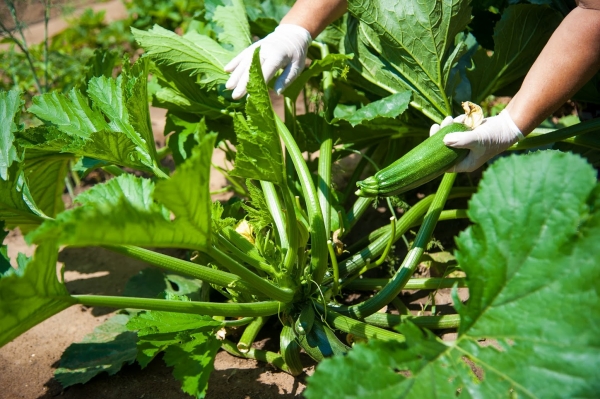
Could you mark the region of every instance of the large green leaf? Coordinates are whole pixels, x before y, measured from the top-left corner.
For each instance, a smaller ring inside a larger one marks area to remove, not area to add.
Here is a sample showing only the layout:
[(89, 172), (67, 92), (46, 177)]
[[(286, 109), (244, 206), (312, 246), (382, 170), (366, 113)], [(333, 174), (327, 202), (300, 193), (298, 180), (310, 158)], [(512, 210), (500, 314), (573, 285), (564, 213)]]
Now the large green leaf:
[(68, 171), (68, 164), (74, 157), (69, 154), (63, 154), (27, 149), (22, 163), (11, 166), (8, 180), (0, 180), (0, 221), (4, 220), (9, 228), (19, 227), (25, 233), (36, 227), (49, 217), (53, 217), (64, 209), (62, 195), (64, 188), (64, 179)]
[(74, 158), (67, 154), (59, 154), (33, 150), (30, 150), (25, 152), (25, 159), (23, 162), (24, 175), (32, 197), (37, 207), (46, 215), (50, 217), (54, 217), (64, 210), (64, 203), (62, 197), (65, 185), (65, 178), (68, 172), (69, 163)]
[(225, 49), (209, 37), (193, 32), (182, 37), (155, 24), (151, 30), (145, 31), (131, 28), (136, 40), (152, 60), (158, 64), (174, 65), (178, 72), (190, 75), (200, 75), (202, 83), (210, 87), (216, 84), (225, 83), (229, 76), (222, 68), (233, 58), (234, 53)]
[(326, 71), (341, 70), (347, 65), (348, 60), (352, 59), (351, 56), (343, 54), (329, 54), (324, 59), (312, 61), (309, 67), (302, 72), (284, 91), (284, 95), (293, 99), (297, 98), (300, 93), (304, 88), (309, 79)]
[(221, 98), (215, 90), (208, 90), (198, 83), (198, 76), (191, 76), (178, 72), (176, 65), (166, 64), (162, 63), (157, 65), (153, 70), (153, 74), (158, 81), (161, 87), (153, 95), (153, 101), (154, 105), (174, 111), (192, 113), (209, 117), (215, 119), (224, 117), (222, 111), (226, 106)]
[(38, 208), (26, 182), (25, 176), (20, 164), (13, 164), (9, 170), (10, 180), (4, 180), (0, 179), (0, 221), (4, 221), (7, 228), (20, 227), (22, 231), (26, 231), (41, 224), (48, 217), (42, 210)]
[(127, 73), (121, 75), (124, 79), (125, 104), (129, 117), (128, 121), (142, 139), (138, 144), (138, 135), (131, 137), (134, 142), (143, 148), (149, 154), (151, 159), (156, 159), (157, 156), (148, 104), (148, 77), (150, 60), (146, 57), (142, 57), (129, 68), (128, 62), (125, 69)]
[(408, 107), (411, 97), (411, 91), (406, 91), (404, 92), (396, 93), (377, 101), (371, 103), (357, 110), (355, 109), (345, 113), (335, 112), (339, 110), (337, 107), (334, 113), (335, 118), (332, 122), (336, 122), (340, 120), (344, 120), (348, 122), (354, 127), (367, 121), (370, 121), (377, 118), (395, 118), (404, 112)]
[(4, 222), (0, 221), (0, 276), (12, 268), (8, 254), (7, 245), (3, 245), (4, 240), (9, 232), (4, 230)]
[[(49, 220), (28, 236), (29, 240), (37, 243), (55, 239), (61, 244), (79, 246), (102, 245), (135, 245), (140, 246), (204, 248), (210, 241), (210, 214), (211, 204), (208, 184), (210, 161), (214, 143), (215, 135), (207, 135), (193, 152), (191, 157), (177, 170), (171, 179), (160, 181), (155, 188), (151, 181), (127, 175), (122, 175), (103, 184), (95, 186), (76, 199), (83, 205), (59, 214), (55, 220)], [(176, 215), (172, 221), (167, 208)]]
[(17, 142), (21, 147), (30, 149), (63, 153), (70, 153), (76, 156), (92, 158), (106, 164), (112, 164), (129, 167), (135, 169), (148, 169), (142, 160), (142, 156), (137, 150), (136, 144), (126, 135), (120, 132), (115, 132), (107, 130), (91, 133), (87, 138), (73, 137), (62, 132), (53, 126), (38, 126), (19, 133)]
[(246, 108), (247, 119), (245, 121), (240, 115), (234, 120), (238, 143), (235, 167), (230, 174), (236, 176), (279, 183), (283, 182), (284, 173), (281, 144), (279, 137), (275, 120), (276, 116), (273, 109), (266, 84), (264, 80), (259, 59), (259, 48), (257, 48), (253, 56), (252, 64), (250, 68), (250, 78), (247, 88), (249, 96)]
[(122, 74), (117, 78), (102, 76), (92, 78), (88, 83), (87, 93), (92, 102), (91, 106), (81, 92), (75, 89), (70, 92), (68, 97), (55, 91), (35, 97), (29, 111), (45, 122), (46, 126), (29, 129), (20, 134), (20, 144), (27, 148), (34, 148), (49, 151), (66, 152), (124, 166), (152, 171), (162, 176), (157, 165), (154, 141), (149, 118), (147, 86), (148, 60), (143, 58), (130, 67), (127, 63)]
[(58, 248), (53, 241), (38, 247), (33, 258), (26, 266), (24, 270), (10, 270), (0, 277), (0, 326), (0, 347), (4, 345), (21, 334), (42, 321), (68, 307), (75, 302), (69, 295), (64, 285), (57, 277), (57, 264)]
[(137, 353), (137, 339), (136, 334), (128, 330), (126, 325), (130, 317), (124, 314), (119, 314), (112, 317), (84, 337), (82, 342), (71, 344), (61, 356), (60, 363), (54, 374), (55, 378), (59, 381), (63, 388), (80, 383), (84, 384), (97, 375), (104, 372), (113, 375), (119, 371), (123, 365), (134, 363)]
[(40, 119), (56, 127), (61, 131), (69, 135), (69, 136), (87, 138), (92, 133), (104, 130), (110, 130), (109, 126), (100, 110), (96, 108), (90, 108), (86, 98), (76, 89), (72, 89), (67, 96), (55, 91), (38, 96), (33, 97), (33, 105), (28, 108), (28, 112), (32, 113)]
[[(168, 366), (174, 366), (173, 375), (182, 382), (182, 391), (200, 398), (204, 397), (208, 384), (208, 379), (213, 369), (214, 357), (221, 344), (214, 334), (222, 325), (208, 316), (152, 311), (142, 313), (132, 318), (126, 326), (131, 330), (136, 330), (139, 338), (137, 362), (144, 368), (161, 350), (165, 352), (163, 359)], [(170, 300), (176, 298), (175, 296), (168, 296)], [(179, 300), (188, 300), (185, 296)]]
[[(600, 389), (600, 325), (596, 316), (600, 313), (598, 251), (600, 236), (600, 189), (596, 181), (596, 172), (581, 158), (572, 154), (547, 151), (524, 156), (513, 156), (499, 160), (486, 171), (478, 192), (469, 203), (469, 216), (474, 224), (459, 236), (457, 258), (467, 275), (470, 297), (466, 306), (455, 301), (462, 319), (458, 339), (453, 342), (442, 342), (431, 333), (424, 333), (408, 322), (398, 329), (406, 336), (406, 343), (372, 342), (366, 345), (359, 345), (347, 356), (323, 362), (310, 382), (306, 394), (307, 398), (415, 398), (438, 397), (496, 398), (517, 397), (544, 398), (595, 398)], [(471, 365), (481, 371), (481, 381), (471, 372)], [(483, 339), (491, 339), (491, 345), (483, 346), (478, 342)], [(399, 374), (397, 370), (409, 370), (408, 374)]]
[(0, 179), (8, 180), (8, 170), (12, 163), (19, 160), (16, 148), (12, 145), (15, 138), (14, 134), (17, 130), (17, 124), (23, 102), (21, 98), (21, 93), (17, 90), (0, 91)]
[(461, 43), (454, 45), (456, 35), (462, 31), (470, 21), (470, 8), (468, 0), (449, 0), (425, 2), (376, 2), (365, 0), (349, 1), (349, 11), (360, 20), (360, 24), (350, 24), (346, 42), (346, 53), (354, 52), (355, 58), (349, 63), (356, 69), (370, 82), (392, 93), (409, 90), (413, 91), (412, 105), (433, 120), (439, 121), (452, 113), (452, 104), (449, 96), (453, 91), (454, 82), (450, 81), (450, 71), (466, 47)]
[(212, 203), (209, 188), (209, 173), (211, 165), (211, 157), (214, 147), (216, 134), (208, 134), (201, 138), (199, 146), (192, 151), (192, 155), (187, 162), (181, 164), (171, 178), (158, 183), (154, 192), (154, 198), (168, 207), (176, 215), (176, 221), (185, 221), (198, 231), (195, 233), (207, 240), (211, 231), (211, 211)]
[(471, 101), (478, 103), (490, 95), (523, 78), (526, 74), (553, 32), (560, 23), (562, 18), (560, 13), (550, 8), (533, 5), (522, 4), (508, 7), (503, 14), (495, 29), (494, 37), (495, 47), (491, 57), (484, 48), (479, 48), (472, 58), (473, 68), (467, 70), (467, 76), (471, 85)]
[(231, 45), (233, 52), (237, 54), (249, 46), (252, 42), (250, 31), (250, 27), (247, 18), (243, 0), (232, 0), (231, 5), (225, 6), (219, 6), (216, 8), (212, 20), (221, 27), (222, 31), (218, 33), (218, 39), (220, 43)]

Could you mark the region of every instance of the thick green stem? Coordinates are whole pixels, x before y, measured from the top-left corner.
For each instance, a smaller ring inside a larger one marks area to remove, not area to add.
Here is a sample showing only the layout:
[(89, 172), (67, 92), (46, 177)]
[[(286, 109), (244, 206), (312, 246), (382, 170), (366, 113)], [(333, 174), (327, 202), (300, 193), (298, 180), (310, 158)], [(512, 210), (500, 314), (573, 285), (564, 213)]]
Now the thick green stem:
[(290, 245), (286, 252), (283, 264), (283, 269), (288, 276), (295, 276), (297, 271), (296, 267), (298, 264), (299, 242), (299, 235), (297, 215), (296, 216), (295, 200), (287, 184), (281, 186), (281, 189), (287, 214), (287, 221), (286, 225), (288, 238)]
[(255, 317), (268, 316), (276, 314), (286, 306), (283, 303), (274, 301), (247, 303), (223, 303), (201, 302), (129, 297), (88, 295), (72, 295), (77, 303), (88, 306), (98, 306), (122, 309), (128, 308), (135, 309), (197, 314), (212, 316), (239, 317)]
[(279, 198), (276, 191), (275, 186), (272, 182), (260, 181), (261, 187), (270, 213), (273, 218), (278, 236), (281, 248), (287, 250), (290, 246), (290, 244), (287, 233), (286, 221)]
[[(366, 245), (368, 245), (373, 242), (378, 238), (385, 234), (389, 234), (391, 230), (391, 225), (385, 225), (373, 231), (359, 240), (355, 242), (347, 248), (347, 251), (351, 253)], [(450, 220), (463, 219), (468, 218), (467, 210), (463, 209), (455, 209), (451, 210), (443, 210), (438, 221), (445, 221)], [(416, 227), (422, 225), (423, 218), (421, 217), (413, 223), (410, 227)]]
[(339, 281), (340, 283), (339, 270), (335, 252), (332, 241), (328, 240), (327, 244), (333, 271), (333, 277), (332, 294), (335, 298), (339, 291)]
[[(333, 73), (326, 70), (323, 74), (322, 84), (324, 109), (324, 118), (321, 133), (321, 143), (319, 152), (318, 173), (318, 193), (319, 201), (325, 225), (326, 236), (329, 240), (331, 236), (331, 202), (330, 198), (331, 194), (331, 173), (332, 163), (333, 141), (332, 127), (329, 122), (333, 119), (333, 113), (335, 106), (335, 87), (333, 81)], [(322, 60), (329, 55), (329, 50), (327, 44), (322, 43), (318, 43)]]
[(132, 246), (104, 246), (106, 249), (140, 260), (144, 261), (159, 268), (190, 276), (220, 287), (225, 287), (249, 294), (256, 294), (260, 292), (245, 282), (238, 276), (234, 274), (218, 270), (162, 254), (138, 247)]
[(268, 317), (257, 317), (245, 328), (243, 333), (237, 345), (238, 350), (243, 353), (248, 353), (256, 337), (268, 319)]
[(260, 259), (256, 256), (252, 256), (256, 252), (251, 252), (249, 247), (253, 247), (251, 243), (244, 238), (235, 235), (230, 231), (225, 230), (221, 232), (228, 235), (226, 237), (220, 234), (217, 237), (217, 242), (218, 246), (223, 248), (230, 252), (232, 256), (248, 264), (257, 270), (263, 271), (274, 278), (279, 278), (280, 275), (275, 268), (267, 263), (264, 259)]
[(458, 328), (460, 323), (460, 315), (428, 316), (395, 315), (386, 313), (375, 313), (363, 319), (366, 323), (383, 328), (391, 328), (396, 326), (407, 320), (408, 320), (420, 327), (431, 329), (445, 329)]
[(163, 160), (166, 156), (172, 153), (172, 149), (170, 147), (166, 146), (157, 150), (157, 158), (159, 161)]
[(446, 173), (443, 178), (439, 188), (432, 201), (426, 216), (412, 246), (402, 264), (388, 284), (374, 296), (359, 304), (347, 307), (336, 307), (332, 309), (343, 314), (350, 315), (358, 319), (362, 319), (376, 312), (391, 301), (395, 297), (400, 293), (413, 273), (430, 239), (440, 214), (444, 206), (456, 177), (456, 173)]
[(342, 238), (348, 234), (356, 224), (356, 223), (363, 215), (366, 211), (371, 205), (374, 200), (374, 197), (358, 197), (354, 203), (351, 209), (347, 212), (346, 217), (344, 224), (344, 231), (340, 238)]
[(156, 177), (164, 179), (169, 179), (169, 175), (165, 174), (156, 163), (152, 168), (152, 170)]
[(257, 290), (271, 298), (283, 302), (288, 303), (292, 301), (295, 292), (291, 289), (278, 287), (269, 281), (260, 277), (242, 265), (237, 262), (226, 254), (215, 247), (209, 247), (207, 250), (207, 254), (217, 261), (221, 266), (227, 268), (233, 273), (239, 276)]
[[(466, 282), (464, 278), (414, 278), (409, 280), (403, 288), (407, 290), (432, 289), (431, 290), (447, 288), (452, 288), (455, 284), (459, 287), (466, 287)], [(380, 290), (390, 282), (390, 279), (380, 278), (365, 278), (363, 279), (357, 279), (350, 282), (344, 287), (350, 290), (365, 291), (371, 291)]]
[(510, 150), (520, 150), (538, 147), (564, 140), (576, 136), (588, 133), (600, 131), (600, 118), (596, 118), (591, 120), (579, 123), (579, 124), (556, 130), (546, 134), (536, 135), (530, 134), (526, 139), (519, 142), (508, 149)]
[(356, 183), (359, 179), (362, 173), (369, 162), (370, 158), (375, 151), (377, 147), (376, 145), (372, 145), (364, 154), (357, 151), (356, 153), (361, 155), (361, 159), (352, 173), (348, 181), (342, 198), (341, 203), (344, 204), (351, 194), (355, 192), (356, 188)]
[(327, 238), (317, 194), (312, 178), (311, 174), (299, 148), (289, 131), (279, 117), (275, 116), (279, 134), (285, 145), (289, 153), (299, 178), (307, 208), (311, 233), (311, 264), (313, 280), (319, 285), (322, 281), (327, 269)]
[[(379, 256), (384, 250), (389, 241), (391, 233), (391, 226), (385, 226), (389, 230), (382, 234), (374, 241), (357, 253), (339, 263), (340, 275), (345, 276), (352, 274), (363, 268), (368, 261)], [(420, 221), (432, 202), (435, 195), (429, 195), (421, 200), (405, 213), (396, 223), (396, 233), (393, 239), (394, 243), (398, 240), (416, 223)], [(471, 187), (462, 187), (453, 189), (448, 198), (456, 198), (469, 196), (477, 190)], [(324, 284), (331, 282), (327, 279)]]
[(234, 343), (226, 339), (222, 341), (221, 348), (232, 355), (243, 358), (252, 359), (269, 363), (283, 371), (290, 373), (289, 369), (285, 363), (283, 357), (278, 354), (273, 352), (250, 348), (247, 353), (243, 353), (239, 351)]
[(247, 325), (256, 319), (253, 317), (244, 317), (234, 320), (221, 320), (222, 326), (225, 327), (238, 327)]
[(343, 315), (329, 309), (324, 309), (321, 303), (315, 303), (318, 310), (326, 315), (327, 322), (330, 326), (358, 337), (369, 339), (394, 340), (402, 342), (405, 340), (403, 336), (397, 333), (386, 330)]
[(126, 172), (122, 169), (115, 165), (110, 165), (102, 167), (103, 170), (113, 175), (114, 176), (119, 176), (125, 174)]

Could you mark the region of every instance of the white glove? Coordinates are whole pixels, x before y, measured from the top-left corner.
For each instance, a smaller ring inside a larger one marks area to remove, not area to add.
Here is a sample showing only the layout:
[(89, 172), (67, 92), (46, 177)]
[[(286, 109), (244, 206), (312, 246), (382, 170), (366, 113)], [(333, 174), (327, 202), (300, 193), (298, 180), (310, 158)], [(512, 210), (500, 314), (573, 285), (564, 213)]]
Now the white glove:
[(232, 73), (225, 85), (227, 89), (233, 90), (232, 98), (238, 99), (244, 96), (249, 78), (249, 71), (255, 47), (260, 46), (260, 60), (265, 81), (270, 81), (279, 69), (285, 68), (275, 84), (275, 90), (279, 94), (297, 77), (304, 68), (308, 47), (312, 40), (310, 33), (301, 26), (290, 24), (281, 24), (271, 34), (253, 44), (244, 50), (225, 66), (224, 70)]
[[(468, 148), (470, 151), (466, 158), (449, 170), (449, 172), (470, 172), (477, 169), (494, 156), (499, 154), (524, 137), (520, 130), (514, 122), (507, 111), (503, 110), (499, 115), (484, 119), (481, 125), (471, 131), (452, 133), (447, 134), (444, 138), (444, 144), (450, 147), (457, 148)], [(434, 124), (430, 130), (430, 135), (434, 134), (443, 127), (453, 122), (463, 122), (467, 115), (461, 115), (456, 118), (447, 117), (440, 125)]]

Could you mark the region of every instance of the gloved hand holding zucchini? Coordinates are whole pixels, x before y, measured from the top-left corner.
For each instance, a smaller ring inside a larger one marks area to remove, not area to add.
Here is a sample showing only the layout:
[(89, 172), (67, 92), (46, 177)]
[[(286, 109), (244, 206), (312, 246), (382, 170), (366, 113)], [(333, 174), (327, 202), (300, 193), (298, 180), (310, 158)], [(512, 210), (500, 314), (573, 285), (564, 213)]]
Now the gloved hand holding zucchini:
[[(444, 144), (451, 148), (460, 149), (466, 149), (470, 150), (467, 156), (448, 170), (448, 172), (470, 172), (477, 169), (490, 159), (504, 151), (518, 141), (524, 138), (522, 133), (509, 114), (507, 110), (503, 110), (499, 115), (483, 119), (481, 125), (468, 132), (460, 133), (447, 134), (443, 139)], [(460, 122), (465, 119), (465, 114), (454, 119), (454, 122)]]
[[(481, 108), (477, 105), (466, 101), (462, 106), (466, 113), (455, 119), (449, 117), (444, 120), (441, 125), (433, 125), (430, 132), (430, 137), (414, 148), (402, 157), (387, 167), (378, 171), (375, 175), (357, 183), (359, 189), (355, 194), (367, 197), (396, 195), (417, 187), (426, 183), (441, 175), (470, 156), (468, 151), (472, 148), (467, 146), (459, 147), (451, 147), (446, 145), (446, 137), (451, 137), (455, 140), (463, 135), (472, 136), (484, 119)], [(463, 141), (459, 141), (460, 145), (464, 145)]]
[(386, 197), (399, 194), (420, 186), (447, 172), (470, 172), (481, 166), (484, 162), (508, 148), (523, 136), (506, 111), (490, 118), (483, 119), (483, 112), (479, 106), (468, 101), (463, 103), (464, 114), (453, 119), (450, 115), (439, 125), (435, 124), (431, 128), (429, 138), (414, 148), (401, 158), (372, 176), (357, 183), (358, 189), (355, 194), (362, 197), (374, 197), (379, 196)]

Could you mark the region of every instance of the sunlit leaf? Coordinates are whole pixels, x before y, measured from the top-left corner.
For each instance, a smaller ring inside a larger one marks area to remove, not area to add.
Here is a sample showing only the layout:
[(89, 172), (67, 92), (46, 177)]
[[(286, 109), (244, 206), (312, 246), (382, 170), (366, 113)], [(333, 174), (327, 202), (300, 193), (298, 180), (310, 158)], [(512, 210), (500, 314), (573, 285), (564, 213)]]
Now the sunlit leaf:
[(453, 83), (449, 81), (450, 71), (464, 49), (462, 42), (455, 45), (455, 36), (464, 29), (470, 20), (470, 8), (468, 0), (449, 0), (430, 2), (375, 2), (364, 0), (349, 1), (349, 10), (361, 23), (350, 23), (345, 45), (345, 53), (354, 53), (354, 59), (348, 62), (368, 81), (390, 93), (402, 92), (408, 90), (413, 92), (411, 105), (434, 121), (439, 121), (448, 115), (452, 115), (452, 104), (448, 94), (453, 92)]
[(10, 271), (0, 277), (0, 326), (0, 347), (9, 342), (32, 327), (53, 315), (70, 306), (75, 302), (69, 295), (63, 283), (57, 277), (57, 265), (58, 247), (52, 242), (38, 246), (32, 260), (25, 265), (25, 270)]
[(130, 317), (123, 314), (117, 314), (99, 326), (91, 333), (86, 335), (81, 342), (71, 344), (62, 354), (59, 365), (54, 374), (55, 379), (59, 381), (63, 388), (80, 383), (84, 384), (97, 375), (106, 372), (110, 375), (117, 373), (124, 365), (133, 363), (136, 359), (137, 351), (136, 343), (137, 339), (136, 334), (127, 329), (126, 324)]
[(21, 98), (21, 93), (17, 90), (0, 91), (0, 179), (8, 180), (8, 170), (12, 163), (19, 160), (17, 151), (13, 144), (15, 138), (14, 134), (17, 129), (17, 125), (21, 109), (23, 102)]
[(222, 68), (233, 58), (234, 54), (220, 46), (217, 42), (206, 36), (193, 32), (182, 37), (155, 24), (151, 30), (145, 31), (131, 28), (136, 40), (152, 60), (158, 64), (174, 65), (179, 73), (191, 75), (200, 75), (202, 83), (210, 87), (220, 83), (225, 83), (229, 76)]
[(505, 10), (500, 21), (496, 25), (494, 36), (495, 45), (493, 54), (489, 56), (485, 49), (481, 48), (473, 55), (473, 68), (467, 70), (467, 76), (470, 82), (472, 95), (470, 100), (477, 103), (512, 83), (524, 77), (548, 40), (550, 36), (562, 20), (561, 14), (550, 8), (524, 4), (510, 6)]
[[(600, 387), (597, 371), (600, 367), (600, 326), (596, 315), (600, 314), (599, 269), (597, 264), (600, 235), (600, 193), (595, 170), (581, 158), (571, 154), (547, 151), (525, 156), (513, 156), (498, 160), (485, 173), (478, 191), (470, 202), (468, 213), (473, 225), (459, 236), (456, 257), (466, 274), (470, 297), (466, 305), (455, 301), (461, 320), (458, 339), (453, 342), (443, 342), (430, 332), (424, 333), (411, 323), (404, 323), (398, 330), (407, 338), (405, 343), (375, 342), (357, 346), (346, 356), (324, 361), (310, 380), (306, 398), (427, 398), (431, 397), (502, 398), (514, 396), (536, 398), (577, 397), (595, 398)], [(466, 359), (481, 372), (482, 380), (477, 379)], [(492, 345), (480, 345), (482, 339), (488, 340)]]
[(234, 120), (238, 144), (234, 170), (230, 174), (236, 176), (279, 183), (283, 181), (284, 171), (281, 145), (275, 120), (276, 116), (273, 110), (267, 87), (264, 80), (259, 60), (259, 51), (258, 47), (254, 54), (250, 72), (250, 80), (247, 87), (249, 96), (246, 108), (247, 119), (243, 120), (241, 116)]

